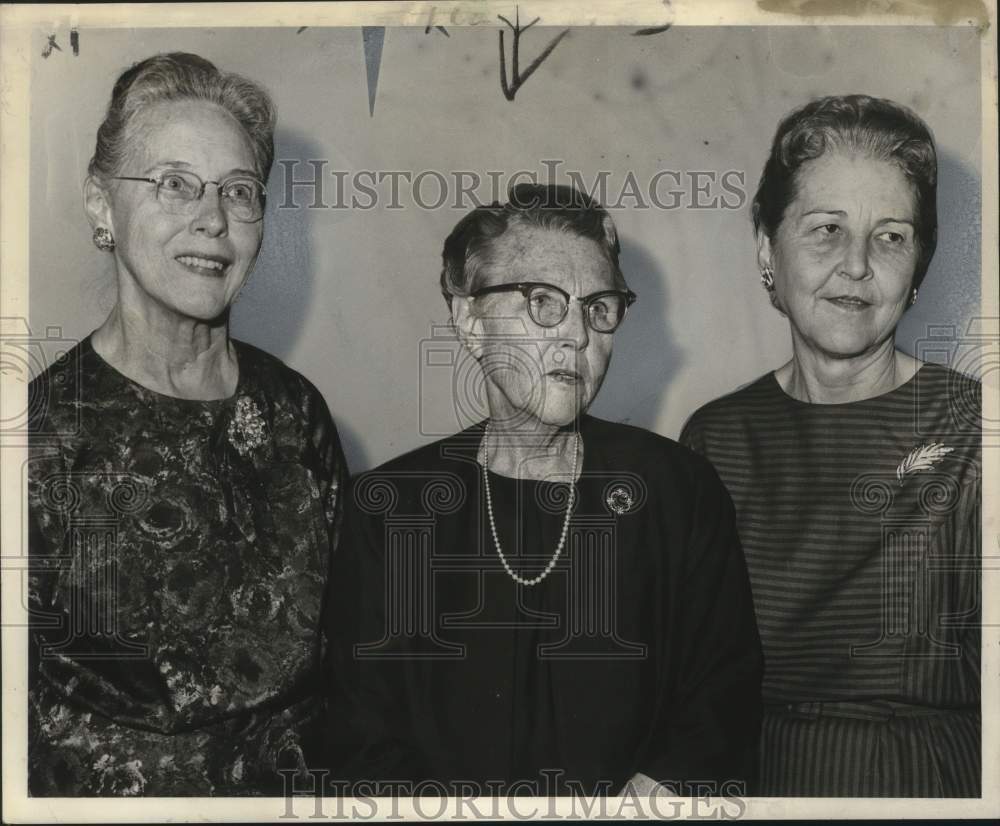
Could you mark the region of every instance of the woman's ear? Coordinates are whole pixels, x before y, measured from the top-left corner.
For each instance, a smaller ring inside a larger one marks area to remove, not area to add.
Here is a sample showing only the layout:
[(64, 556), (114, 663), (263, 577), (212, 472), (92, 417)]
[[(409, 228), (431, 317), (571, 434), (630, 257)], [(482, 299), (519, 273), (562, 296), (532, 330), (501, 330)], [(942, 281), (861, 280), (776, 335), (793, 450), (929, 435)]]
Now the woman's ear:
[(475, 311), (474, 305), (475, 299), (465, 296), (453, 296), (451, 300), (451, 307), (454, 326), (459, 340), (477, 360), (481, 357), (482, 349), (481, 323)]
[(779, 302), (778, 292), (774, 286), (774, 261), (773, 248), (770, 240), (764, 232), (760, 231), (757, 236), (757, 258), (759, 270), (763, 279), (765, 271), (770, 274), (771, 285), (767, 289), (769, 299), (773, 307), (781, 313), (786, 315)]
[(762, 272), (765, 270), (773, 270), (773, 253), (770, 240), (764, 231), (762, 230), (757, 233), (757, 253), (758, 269)]
[(102, 227), (107, 228), (114, 235), (114, 230), (110, 194), (95, 176), (88, 175), (84, 184), (84, 208), (93, 230)]

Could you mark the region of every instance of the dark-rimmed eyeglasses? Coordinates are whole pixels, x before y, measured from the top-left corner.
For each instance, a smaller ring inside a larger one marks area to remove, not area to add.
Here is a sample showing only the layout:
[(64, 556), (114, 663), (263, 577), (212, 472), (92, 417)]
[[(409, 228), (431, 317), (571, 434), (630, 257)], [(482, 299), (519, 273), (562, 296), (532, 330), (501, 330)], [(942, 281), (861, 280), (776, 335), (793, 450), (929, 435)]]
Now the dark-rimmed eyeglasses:
[(162, 208), (170, 214), (191, 214), (203, 196), (207, 185), (214, 184), (218, 189), (221, 204), (226, 214), (236, 221), (250, 223), (259, 221), (263, 215), (266, 192), (263, 182), (255, 178), (241, 175), (228, 178), (222, 181), (205, 181), (191, 171), (171, 170), (152, 177), (112, 176), (116, 180), (145, 182), (156, 185), (156, 197)]
[(596, 292), (583, 297), (574, 296), (556, 286), (541, 282), (518, 282), (487, 287), (471, 292), (470, 298), (475, 299), (488, 294), (507, 292), (519, 292), (524, 296), (529, 316), (537, 325), (548, 328), (557, 326), (566, 318), (571, 301), (580, 302), (584, 309), (584, 315), (590, 328), (599, 333), (613, 333), (624, 319), (629, 306), (635, 302), (637, 297), (631, 290), (613, 290)]

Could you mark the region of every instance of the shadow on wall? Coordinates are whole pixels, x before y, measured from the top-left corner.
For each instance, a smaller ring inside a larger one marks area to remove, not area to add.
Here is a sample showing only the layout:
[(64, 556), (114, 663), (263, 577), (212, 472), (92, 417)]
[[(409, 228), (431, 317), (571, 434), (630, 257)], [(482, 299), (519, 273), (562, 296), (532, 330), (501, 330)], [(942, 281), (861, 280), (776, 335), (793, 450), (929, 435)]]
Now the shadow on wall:
[(629, 286), (638, 296), (624, 324), (616, 334), (612, 360), (603, 386), (590, 412), (599, 417), (652, 430), (665, 411), (670, 383), (683, 361), (683, 353), (672, 337), (665, 313), (669, 303), (666, 274), (658, 260), (642, 245), (622, 236), (621, 266)]
[(920, 288), (916, 304), (907, 311), (897, 329), (896, 345), (907, 353), (930, 358), (929, 348), (941, 352), (941, 347), (927, 347), (927, 338), (959, 340), (968, 332), (970, 321), (981, 314), (981, 181), (979, 176), (946, 151), (939, 154), (938, 217), (939, 226), (937, 250), (926, 277)]
[[(233, 310), (232, 331), (234, 337), (248, 342), (286, 361), (293, 350), (303, 328), (316, 278), (312, 257), (311, 218), (307, 205), (310, 201), (308, 192), (298, 191), (297, 198), (298, 208), (278, 209), (284, 198), (278, 179), (283, 177), (276, 162), (269, 180), (268, 208), (264, 220), (264, 239), (256, 265)], [(280, 130), (276, 136), (276, 158), (311, 158), (322, 157), (320, 145), (292, 133)]]
[[(306, 323), (317, 281), (316, 264), (313, 259), (313, 228), (312, 213), (307, 207), (313, 201), (309, 188), (298, 188), (294, 198), (297, 208), (278, 209), (286, 197), (280, 186), (284, 175), (276, 162), (269, 180), (269, 194), (262, 247), (254, 271), (234, 307), (232, 315), (232, 336), (258, 347), (288, 363)], [(294, 132), (279, 129), (276, 135), (276, 159), (304, 159), (325, 157), (322, 146)], [(326, 398), (335, 420), (350, 469), (368, 467), (365, 449), (357, 435), (346, 427), (336, 408), (336, 399)], [(323, 377), (307, 376), (317, 386)]]

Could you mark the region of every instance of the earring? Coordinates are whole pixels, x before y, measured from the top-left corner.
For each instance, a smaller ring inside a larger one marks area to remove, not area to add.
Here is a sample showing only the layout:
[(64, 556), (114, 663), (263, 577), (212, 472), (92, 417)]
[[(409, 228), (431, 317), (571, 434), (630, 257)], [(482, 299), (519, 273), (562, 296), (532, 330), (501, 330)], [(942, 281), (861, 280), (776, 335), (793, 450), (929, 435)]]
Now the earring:
[(910, 303), (911, 307), (916, 302), (918, 293), (918, 288), (914, 287), (911, 294)]
[(94, 229), (93, 242), (98, 249), (105, 252), (113, 252), (116, 246), (114, 239), (109, 229), (105, 227), (98, 227)]
[(766, 266), (761, 269), (760, 279), (763, 286), (768, 292), (773, 292), (775, 288), (772, 267)]

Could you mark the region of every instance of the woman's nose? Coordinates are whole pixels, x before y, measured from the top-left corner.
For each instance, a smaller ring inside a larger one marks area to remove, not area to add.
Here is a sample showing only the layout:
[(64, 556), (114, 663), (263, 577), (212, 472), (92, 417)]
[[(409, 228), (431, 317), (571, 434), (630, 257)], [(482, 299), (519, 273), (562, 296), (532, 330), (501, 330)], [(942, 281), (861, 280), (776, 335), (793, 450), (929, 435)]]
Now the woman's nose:
[(228, 219), (222, 203), (221, 193), (217, 185), (207, 184), (200, 198), (195, 206), (195, 212), (192, 222), (192, 230), (196, 232), (202, 232), (214, 237), (225, 233), (228, 226)]
[(561, 337), (572, 342), (577, 349), (584, 349), (589, 342), (590, 329), (585, 316), (586, 309), (582, 302), (572, 301), (568, 309), (566, 317), (560, 326), (559, 333)]
[(852, 280), (860, 280), (870, 275), (869, 251), (867, 239), (862, 237), (856, 237), (851, 240), (846, 247), (840, 269), (841, 273)]

